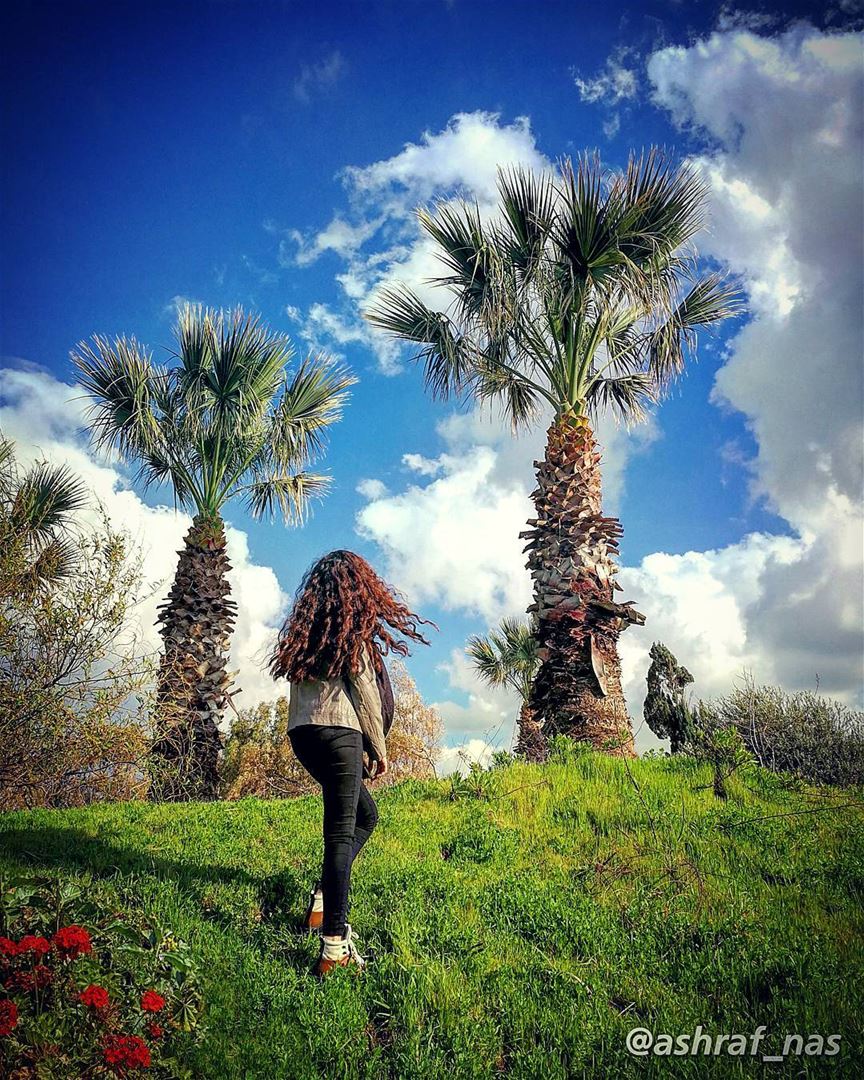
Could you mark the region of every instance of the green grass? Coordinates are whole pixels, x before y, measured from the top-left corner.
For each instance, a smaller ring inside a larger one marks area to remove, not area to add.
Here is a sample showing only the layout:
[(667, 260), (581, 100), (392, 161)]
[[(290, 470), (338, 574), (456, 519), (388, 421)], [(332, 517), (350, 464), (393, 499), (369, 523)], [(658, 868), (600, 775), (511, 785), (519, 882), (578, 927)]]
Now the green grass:
[[(861, 1075), (861, 1019), (864, 1006), (864, 814), (859, 807), (804, 814), (829, 799), (792, 793), (766, 772), (732, 780), (727, 804), (713, 798), (708, 771), (685, 760), (644, 759), (629, 766), (609, 758), (588, 753), (567, 764), (513, 765), (495, 772), (493, 798), (450, 801), (448, 781), (405, 784), (379, 795), (380, 826), (355, 866), (350, 919), (371, 962), (364, 976), (341, 971), (319, 984), (308, 974), (317, 946), (294, 929), (320, 860), (320, 799), (175, 805), (102, 805), (79, 811), (40, 811), (0, 815), (0, 874), (47, 873), (85, 881), (157, 916), (191, 944), (201, 966), (208, 1032), (190, 1064), (196, 1076), (218, 1078), (418, 1078), (688, 1076)], [(761, 1023), (768, 1027), (767, 1053), (785, 1033), (842, 1034), (841, 1054), (829, 1059), (800, 1057), (771, 1067), (749, 1057), (631, 1058), (624, 1037), (633, 1026), (679, 1035), (699, 1025), (711, 1033), (750, 1033)], [(285, 911), (262, 918), (262, 901), (276, 874), (287, 891)]]

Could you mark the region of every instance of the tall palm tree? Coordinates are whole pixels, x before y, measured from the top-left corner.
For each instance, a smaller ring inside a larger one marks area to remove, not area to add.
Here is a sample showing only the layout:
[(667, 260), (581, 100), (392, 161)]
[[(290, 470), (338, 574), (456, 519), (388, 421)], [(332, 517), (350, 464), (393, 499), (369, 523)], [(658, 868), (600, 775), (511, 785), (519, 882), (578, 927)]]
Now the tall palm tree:
[(485, 218), (476, 204), (447, 201), (417, 215), (446, 270), (432, 281), (450, 298), (441, 311), (430, 308), (407, 286), (383, 288), (366, 316), (374, 324), (415, 345), (432, 395), (499, 402), (516, 430), (551, 414), (544, 460), (537, 464), (536, 515), (524, 534), (532, 578), (542, 662), (532, 690), (532, 709), (547, 734), (558, 732), (632, 754), (632, 729), (623, 696), (617, 642), (624, 627), (645, 620), (630, 604), (613, 600), (620, 522), (602, 514), (600, 457), (591, 428), (598, 414), (607, 409), (629, 424), (638, 421), (682, 370), (695, 345), (695, 328), (717, 323), (733, 312), (737, 294), (715, 274), (700, 275), (689, 243), (703, 223), (706, 189), (694, 174), (655, 151), (631, 158), (623, 173), (605, 173), (596, 155), (563, 162), (558, 172), (536, 175), (520, 167), (500, 172), (498, 212)]
[(466, 645), (466, 651), (480, 677), (489, 685), (495, 687), (508, 687), (516, 692), (521, 702), (516, 749), (517, 755), (535, 761), (544, 761), (547, 752), (546, 741), (533, 715), (530, 703), (532, 685), (540, 664), (536, 627), (533, 623), (508, 617), (503, 619), (498, 628), (489, 631), (488, 635), (472, 635)]
[(41, 460), (22, 473), (16, 461), (13, 442), (0, 432), (0, 551), (4, 552), (0, 571), (0, 596), (32, 589), (40, 589), (70, 575), (75, 565), (75, 548), (66, 535), (74, 520), (74, 514), (86, 504), (85, 485), (66, 466), (55, 466)]
[(187, 306), (179, 311), (171, 366), (155, 365), (146, 349), (134, 339), (96, 337), (79, 345), (71, 354), (91, 403), (91, 432), (97, 446), (118, 451), (122, 459), (137, 464), (143, 484), (171, 483), (176, 504), (194, 515), (179, 556), (175, 579), (159, 618), (163, 649), (157, 696), (162, 731), (153, 753), (170, 766), (160, 788), (164, 798), (215, 797), (218, 784), (219, 722), (231, 695), (232, 677), (225, 669), (237, 605), (230, 598), (223, 507), (237, 496), (254, 516), (272, 517), (278, 511), (287, 523), (302, 523), (310, 498), (324, 494), (329, 478), (304, 470), (314, 455), (322, 450), (324, 430), (339, 418), (353, 376), (326, 357), (308, 357), (289, 374), (287, 369), (294, 352), (287, 338), (266, 328), (257, 316)]

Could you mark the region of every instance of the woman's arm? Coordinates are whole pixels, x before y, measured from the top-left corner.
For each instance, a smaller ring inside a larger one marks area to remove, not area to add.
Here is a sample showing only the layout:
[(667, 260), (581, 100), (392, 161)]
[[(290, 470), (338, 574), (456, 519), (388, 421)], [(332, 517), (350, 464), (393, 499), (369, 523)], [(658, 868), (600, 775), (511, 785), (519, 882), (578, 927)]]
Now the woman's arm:
[(370, 756), (379, 761), (386, 760), (386, 750), (381, 703), (371, 659), (367, 650), (364, 654), (360, 670), (356, 676), (349, 676), (346, 680), (351, 700), (358, 718), (362, 732), (368, 744)]

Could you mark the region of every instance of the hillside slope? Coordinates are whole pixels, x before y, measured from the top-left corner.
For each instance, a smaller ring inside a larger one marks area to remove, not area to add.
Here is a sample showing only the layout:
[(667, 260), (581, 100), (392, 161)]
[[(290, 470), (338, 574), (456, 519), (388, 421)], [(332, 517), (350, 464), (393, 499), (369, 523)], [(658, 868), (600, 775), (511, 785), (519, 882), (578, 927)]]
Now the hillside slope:
[[(791, 793), (767, 772), (732, 779), (728, 803), (715, 800), (707, 771), (684, 760), (647, 759), (627, 764), (589, 753), (565, 764), (513, 765), (488, 774), (486, 797), (450, 799), (450, 781), (406, 784), (379, 794), (380, 826), (356, 865), (351, 922), (371, 963), (362, 978), (341, 971), (319, 986), (308, 973), (316, 945), (294, 929), (320, 857), (320, 799), (185, 805), (106, 804), (79, 811), (0, 814), (0, 874), (7, 879), (39, 872), (82, 880), (158, 917), (190, 944), (202, 967), (207, 1033), (189, 1064), (195, 1076), (211, 1078), (420, 1078), (686, 1076), (859, 1075), (864, 994), (864, 813), (848, 793)], [(831, 1058), (803, 1057), (767, 1067), (757, 1057), (631, 1057), (624, 1042), (633, 1027), (680, 1035), (699, 1025), (711, 1033), (751, 1033), (762, 1023), (769, 1033), (760, 1052), (775, 1053), (785, 1033), (841, 1033), (841, 1053)], [(261, 905), (279, 883), (287, 901), (274, 912)]]

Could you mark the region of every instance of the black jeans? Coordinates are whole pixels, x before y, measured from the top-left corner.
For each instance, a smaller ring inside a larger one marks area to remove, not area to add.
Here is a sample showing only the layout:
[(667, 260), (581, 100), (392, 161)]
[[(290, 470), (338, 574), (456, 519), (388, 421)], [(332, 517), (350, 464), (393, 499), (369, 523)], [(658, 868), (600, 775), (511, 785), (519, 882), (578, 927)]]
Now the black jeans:
[(338, 726), (305, 724), (290, 730), (289, 737), (296, 757), (322, 788), (324, 815), (323, 822), (324, 854), (321, 884), (324, 900), (322, 934), (344, 937), (346, 926), (347, 902), (351, 870), (354, 859), (374, 829), (378, 819), (377, 807), (362, 781), (362, 736), (359, 730)]

